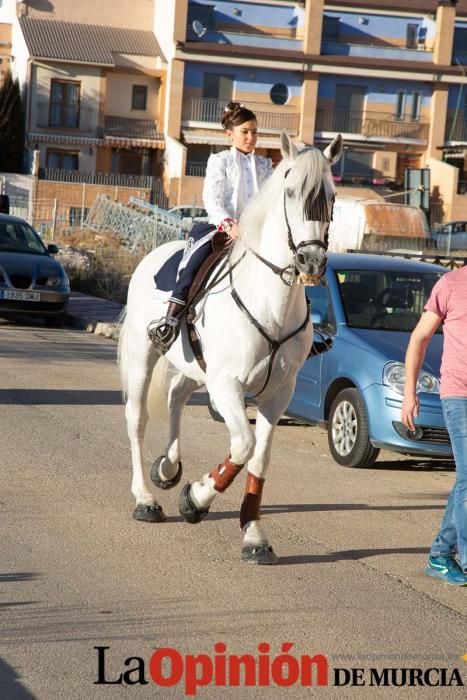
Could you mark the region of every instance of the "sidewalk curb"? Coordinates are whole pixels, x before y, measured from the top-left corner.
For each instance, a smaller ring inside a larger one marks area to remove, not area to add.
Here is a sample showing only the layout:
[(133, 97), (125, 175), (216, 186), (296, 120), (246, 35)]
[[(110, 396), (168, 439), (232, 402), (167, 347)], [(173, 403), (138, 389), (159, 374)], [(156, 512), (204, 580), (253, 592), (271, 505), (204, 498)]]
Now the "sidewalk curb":
[(84, 317), (68, 313), (66, 314), (66, 323), (77, 329), (116, 340), (118, 340), (119, 334), (119, 326), (114, 323), (105, 322), (90, 320)]

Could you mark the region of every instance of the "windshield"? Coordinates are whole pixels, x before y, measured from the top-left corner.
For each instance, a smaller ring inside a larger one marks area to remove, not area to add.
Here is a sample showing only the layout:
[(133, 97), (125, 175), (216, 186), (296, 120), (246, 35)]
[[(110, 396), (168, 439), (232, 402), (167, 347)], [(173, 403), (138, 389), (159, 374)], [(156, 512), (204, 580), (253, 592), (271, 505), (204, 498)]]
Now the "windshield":
[[(443, 273), (423, 272), (402, 272), (387, 270), (341, 270), (336, 272), (342, 301), (348, 325), (354, 328), (411, 332), (416, 326), (433, 286)], [(442, 332), (440, 326), (437, 332)]]
[(41, 254), (45, 254), (46, 250), (40, 239), (30, 226), (25, 223), (8, 221), (0, 221), (0, 251)]

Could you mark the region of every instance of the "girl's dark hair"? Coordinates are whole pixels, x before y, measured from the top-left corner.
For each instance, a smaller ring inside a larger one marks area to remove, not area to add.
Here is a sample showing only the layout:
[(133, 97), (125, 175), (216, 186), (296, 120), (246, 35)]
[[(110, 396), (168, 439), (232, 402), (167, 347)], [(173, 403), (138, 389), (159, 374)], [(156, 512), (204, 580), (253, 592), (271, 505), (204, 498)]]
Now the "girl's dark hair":
[(253, 111), (245, 107), (242, 103), (236, 102), (230, 102), (225, 106), (221, 119), (221, 123), (224, 130), (229, 130), (246, 122), (251, 120), (258, 121)]

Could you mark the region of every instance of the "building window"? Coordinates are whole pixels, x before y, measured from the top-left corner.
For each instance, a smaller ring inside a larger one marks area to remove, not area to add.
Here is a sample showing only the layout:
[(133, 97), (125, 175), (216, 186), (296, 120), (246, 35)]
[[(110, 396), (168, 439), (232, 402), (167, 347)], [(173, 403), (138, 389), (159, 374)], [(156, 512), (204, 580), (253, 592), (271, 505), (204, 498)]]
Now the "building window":
[(277, 83), (270, 89), (270, 96), (271, 100), (274, 104), (281, 105), (285, 105), (289, 98), (289, 92), (288, 88), (285, 84)]
[(412, 94), (411, 113), (411, 121), (415, 121), (419, 120), (420, 116), (421, 98), (421, 92), (415, 92)]
[[(223, 102), (228, 102), (232, 100), (234, 80), (234, 76), (214, 73), (204, 73), (203, 80), (203, 98), (219, 100)], [(217, 113), (212, 121), (217, 121)]]
[(69, 226), (76, 226), (81, 225), (81, 222), (86, 220), (88, 214), (91, 209), (84, 207), (85, 208), (79, 207), (70, 207), (69, 212)]
[(147, 86), (141, 85), (132, 85), (132, 110), (146, 110), (147, 106)]
[(403, 120), (404, 116), (405, 107), (406, 93), (400, 90), (397, 94), (396, 109), (395, 114), (395, 118), (399, 120)]
[(46, 160), (47, 168), (54, 168), (68, 170), (78, 170), (79, 162), (79, 154), (77, 153), (66, 151), (60, 151), (48, 150)]
[(418, 28), (418, 24), (407, 24), (406, 44), (406, 48), (413, 49), (417, 49)]
[(195, 20), (201, 23), (205, 29), (214, 29), (215, 25), (214, 16), (214, 5), (202, 5), (189, 3), (188, 12), (188, 23), (190, 28)]
[(326, 41), (339, 41), (340, 17), (333, 17), (325, 14), (323, 17), (323, 39)]
[(80, 108), (80, 83), (76, 82), (51, 79), (50, 99), (49, 126), (68, 128), (79, 128)]

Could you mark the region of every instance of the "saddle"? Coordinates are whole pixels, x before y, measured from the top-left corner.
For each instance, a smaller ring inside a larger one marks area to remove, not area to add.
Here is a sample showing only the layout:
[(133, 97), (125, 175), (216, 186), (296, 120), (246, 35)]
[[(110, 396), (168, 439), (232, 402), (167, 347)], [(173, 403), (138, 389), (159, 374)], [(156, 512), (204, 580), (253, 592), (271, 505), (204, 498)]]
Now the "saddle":
[(189, 291), (186, 309), (186, 320), (188, 335), (190, 346), (198, 363), (203, 371), (206, 371), (206, 365), (203, 354), (201, 340), (194, 324), (194, 320), (196, 315), (195, 305), (202, 296), (205, 290), (212, 271), (221, 258), (226, 256), (232, 241), (225, 232), (217, 231), (212, 240), (213, 251), (200, 267), (197, 272)]
[(212, 240), (212, 245), (213, 251), (209, 256), (202, 264), (196, 274), (189, 291), (187, 305), (189, 306), (197, 296), (201, 296), (211, 272), (219, 260), (227, 253), (232, 239), (225, 233), (221, 231), (217, 231)]

